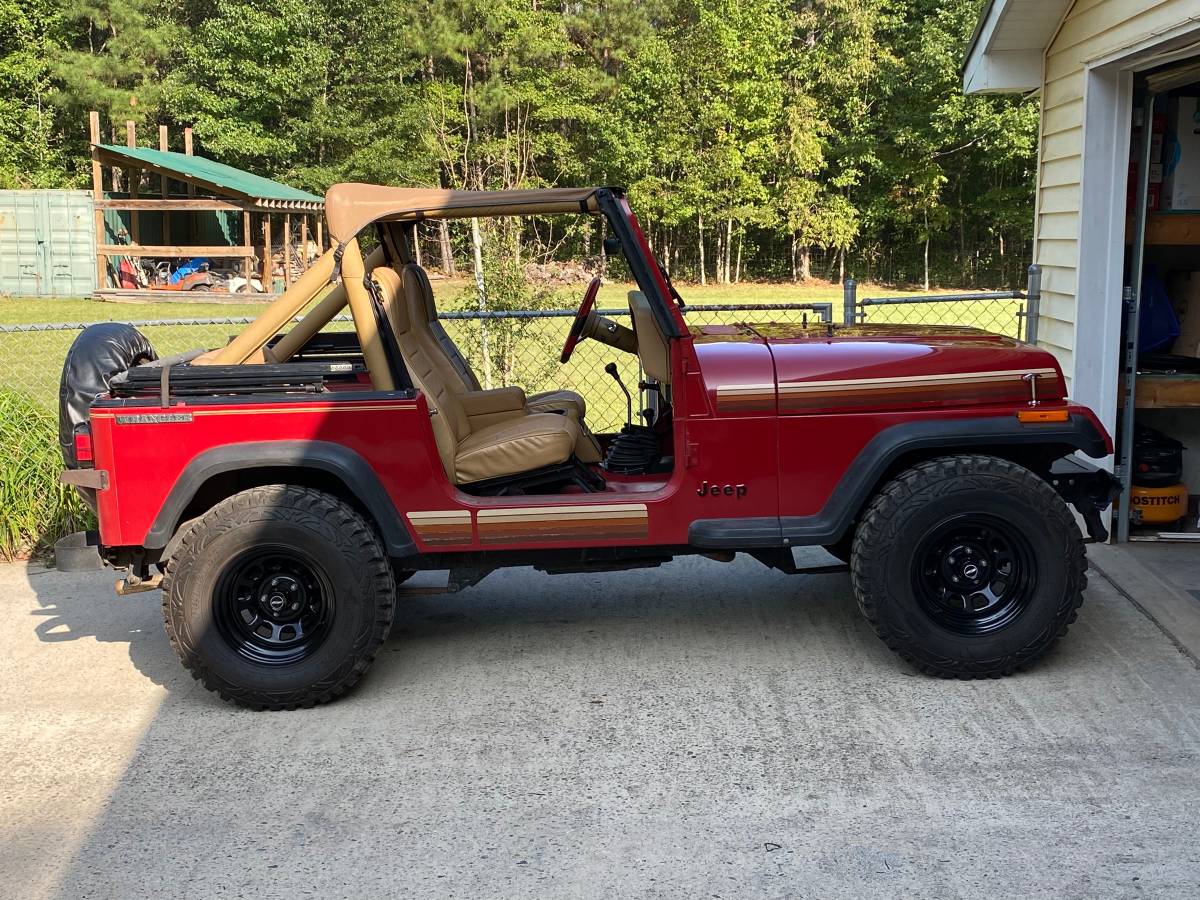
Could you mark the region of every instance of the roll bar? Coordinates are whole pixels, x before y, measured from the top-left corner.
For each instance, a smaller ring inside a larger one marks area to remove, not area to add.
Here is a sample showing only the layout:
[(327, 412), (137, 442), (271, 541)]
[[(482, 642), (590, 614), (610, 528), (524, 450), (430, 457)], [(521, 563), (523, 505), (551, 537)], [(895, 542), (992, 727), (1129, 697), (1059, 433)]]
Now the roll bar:
[(336, 250), (327, 251), (282, 295), (274, 301), (244, 330), (228, 344), (197, 364), (234, 365), (246, 363), (261, 351), (268, 362), (285, 362), (348, 305), (372, 383), (376, 390), (393, 390), (394, 386), (364, 278), (373, 269), (384, 262), (383, 248), (376, 248), (364, 260), (356, 238), (341, 248), (341, 280), (272, 348), (266, 348), (268, 342), (329, 284), (336, 268)]

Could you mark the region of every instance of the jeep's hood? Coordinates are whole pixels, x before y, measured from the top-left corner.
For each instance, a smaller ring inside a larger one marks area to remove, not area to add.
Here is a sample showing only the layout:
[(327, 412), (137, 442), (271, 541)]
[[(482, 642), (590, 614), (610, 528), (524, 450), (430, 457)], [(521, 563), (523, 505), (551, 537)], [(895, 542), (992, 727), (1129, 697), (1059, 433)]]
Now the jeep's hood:
[(949, 326), (746, 324), (693, 328), (702, 370), (708, 370), (708, 360), (735, 350), (731, 345), (760, 344), (770, 349), (780, 413), (807, 413), (830, 409), (897, 408), (1020, 402), (1031, 400), (1034, 390), (1038, 400), (1062, 401), (1066, 388), (1059, 367), (1052, 355), (1031, 345), (976, 329)]

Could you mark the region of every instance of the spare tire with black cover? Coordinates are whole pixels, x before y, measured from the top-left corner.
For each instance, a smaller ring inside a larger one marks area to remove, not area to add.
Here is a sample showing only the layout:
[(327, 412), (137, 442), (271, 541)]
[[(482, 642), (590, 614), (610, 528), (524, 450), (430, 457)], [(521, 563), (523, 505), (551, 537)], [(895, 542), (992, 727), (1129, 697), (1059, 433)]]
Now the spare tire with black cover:
[[(75, 433), (88, 423), (90, 406), (97, 397), (107, 391), (113, 378), (137, 365), (157, 359), (157, 355), (148, 340), (132, 325), (112, 322), (95, 324), (84, 329), (71, 345), (64, 362), (59, 393), (59, 442), (66, 468), (79, 468), (75, 453)], [(94, 508), (94, 497), (89, 489), (81, 489), (84, 499)]]
[(932, 459), (901, 472), (876, 495), (867, 507), (856, 532), (851, 557), (852, 582), (861, 610), (872, 627), (891, 649), (925, 673), (944, 677), (971, 678), (1004, 676), (1038, 659), (1063, 636), (1076, 617), (1086, 583), (1086, 561), (1081, 532), (1063, 500), (1043, 478), (1014, 462), (985, 455), (966, 454)]

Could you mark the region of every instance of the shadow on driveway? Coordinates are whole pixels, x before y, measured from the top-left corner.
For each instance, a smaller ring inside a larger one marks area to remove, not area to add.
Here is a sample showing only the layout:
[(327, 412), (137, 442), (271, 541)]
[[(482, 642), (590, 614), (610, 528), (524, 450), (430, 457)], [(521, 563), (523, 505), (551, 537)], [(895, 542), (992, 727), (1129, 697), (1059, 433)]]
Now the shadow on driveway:
[[(525, 569), (497, 573), (466, 593), (407, 600), (375, 667), (351, 695), (329, 706), (293, 713), (251, 713), (222, 703), (196, 686), (174, 659), (160, 625), (157, 593), (116, 599), (101, 579), (32, 576), (46, 656), (74, 652), (82, 637), (129, 645), (129, 658), (160, 703), (91, 829), (57, 882), (60, 896), (316, 896), (554, 897), (811, 896), (1196, 895), (1200, 853), (1192, 835), (1200, 796), (1200, 673), (1138, 612), (1096, 578), (1077, 624), (1059, 650), (1029, 673), (997, 681), (945, 682), (917, 675), (882, 646), (858, 615), (845, 576), (790, 578), (741, 559), (728, 565), (688, 558), (651, 571), (549, 577)], [(119, 680), (113, 671), (74, 671), (70, 678)], [(105, 702), (117, 711), (128, 699), (116, 690)], [(66, 778), (80, 766), (65, 754)]]

